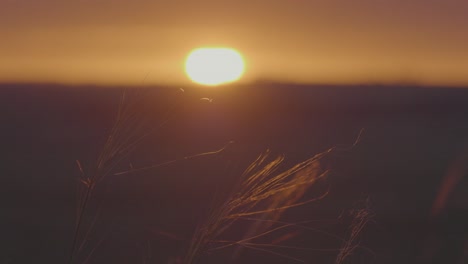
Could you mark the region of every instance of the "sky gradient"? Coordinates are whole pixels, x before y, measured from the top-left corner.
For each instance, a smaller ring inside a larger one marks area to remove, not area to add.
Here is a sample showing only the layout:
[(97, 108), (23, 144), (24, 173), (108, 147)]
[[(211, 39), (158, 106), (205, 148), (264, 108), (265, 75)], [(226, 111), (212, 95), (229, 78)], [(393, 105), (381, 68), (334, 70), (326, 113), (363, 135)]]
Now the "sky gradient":
[(437, 85), (468, 85), (468, 0), (290, 0), (251, 0), (245, 1), (201, 0), (197, 1), (117, 0), (0, 0), (0, 82), (40, 82), (114, 84), (167, 83), (188, 83), (183, 70), (184, 59), (191, 49), (203, 46), (224, 46), (236, 48), (244, 55), (247, 63), (246, 81), (261, 79), (307, 83), (414, 83)]

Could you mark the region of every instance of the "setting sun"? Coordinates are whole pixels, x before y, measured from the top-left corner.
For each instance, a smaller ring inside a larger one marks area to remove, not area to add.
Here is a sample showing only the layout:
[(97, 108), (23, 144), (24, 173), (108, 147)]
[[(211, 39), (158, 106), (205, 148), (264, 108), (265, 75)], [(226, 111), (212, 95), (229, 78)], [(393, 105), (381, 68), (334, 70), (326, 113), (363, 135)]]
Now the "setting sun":
[(229, 48), (196, 48), (188, 56), (185, 63), (185, 71), (187, 75), (193, 82), (204, 85), (214, 86), (235, 81), (241, 78), (245, 70), (245, 64), (242, 55), (236, 50)]

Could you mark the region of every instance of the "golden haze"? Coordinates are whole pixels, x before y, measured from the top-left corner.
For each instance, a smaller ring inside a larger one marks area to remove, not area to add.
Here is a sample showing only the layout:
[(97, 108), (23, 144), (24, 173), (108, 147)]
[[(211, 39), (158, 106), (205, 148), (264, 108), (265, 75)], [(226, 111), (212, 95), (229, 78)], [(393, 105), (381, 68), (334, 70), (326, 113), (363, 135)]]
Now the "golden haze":
[(130, 3), (121, 0), (73, 3), (66, 1), (43, 0), (39, 1), (5, 1), (0, 10), (0, 82), (48, 82), (114, 84), (140, 84), (147, 74), (146, 84), (165, 83), (181, 84), (190, 82), (184, 72), (184, 60), (187, 53), (194, 48), (204, 46), (225, 46), (237, 48), (246, 58), (248, 70), (242, 81), (261, 79), (307, 83), (411, 82), (440, 85), (468, 85), (468, 18), (464, 13), (468, 6), (468, 2), (452, 0), (428, 1), (373, 1), (369, 0), (353, 1), (237, 1), (232, 2), (214, 1), (159, 1), (137, 0)]

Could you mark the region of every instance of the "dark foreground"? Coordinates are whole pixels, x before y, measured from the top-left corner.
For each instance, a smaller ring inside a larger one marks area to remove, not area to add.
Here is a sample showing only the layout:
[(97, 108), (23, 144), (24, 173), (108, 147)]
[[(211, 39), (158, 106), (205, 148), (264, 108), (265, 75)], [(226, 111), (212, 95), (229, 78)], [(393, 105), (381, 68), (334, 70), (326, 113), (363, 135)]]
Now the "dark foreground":
[[(219, 155), (208, 155), (141, 172), (107, 178), (97, 198), (96, 207), (101, 214), (96, 221), (97, 230), (90, 235), (88, 252), (96, 248), (88, 263), (164, 263), (183, 255), (195, 227), (209, 209), (215, 191), (238, 176), (258, 154), (268, 148), (275, 154), (285, 153), (287, 165), (292, 165), (336, 145), (350, 146), (355, 140), (361, 128), (365, 129), (359, 144), (350, 151), (333, 158), (330, 166), (333, 171), (329, 184), (331, 190), (327, 198), (301, 213), (306, 219), (323, 220), (328, 223), (317, 228), (336, 234), (346, 233), (346, 227), (331, 224), (358, 202), (368, 199), (373, 217), (358, 238), (365, 251), (357, 249), (347, 263), (467, 263), (468, 232), (468, 89), (401, 87), (312, 87), (288, 85), (259, 84), (251, 87), (228, 87), (215, 90), (189, 89), (175, 95), (166, 88), (155, 88), (143, 95), (154, 102), (154, 126), (164, 119), (166, 112), (173, 113), (165, 124), (117, 169), (128, 170), (128, 164), (139, 167), (219, 149), (231, 140), (235, 142)], [(0, 85), (1, 155), (0, 170), (1, 218), (0, 263), (68, 263), (75, 219), (76, 197), (75, 192), (79, 175), (76, 160), (89, 170), (106, 138), (116, 114), (122, 89), (87, 87), (67, 87), (47, 85)], [(296, 263), (268, 253), (244, 250), (242, 259), (236, 263)], [(334, 263), (336, 253), (331, 252), (298, 253), (308, 263)], [(230, 262), (229, 253), (220, 251), (217, 256), (206, 256), (205, 263)], [(316, 235), (300, 246), (327, 244), (329, 239)], [(203, 97), (213, 98), (213, 102), (198, 99)], [(177, 96), (188, 98), (177, 102)]]

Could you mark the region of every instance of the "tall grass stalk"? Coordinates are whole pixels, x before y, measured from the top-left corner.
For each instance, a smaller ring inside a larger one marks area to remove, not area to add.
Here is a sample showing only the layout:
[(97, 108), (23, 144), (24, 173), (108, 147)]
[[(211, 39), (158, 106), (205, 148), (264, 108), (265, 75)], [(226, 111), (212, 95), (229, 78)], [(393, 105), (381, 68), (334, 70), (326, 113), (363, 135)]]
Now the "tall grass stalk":
[[(139, 90), (134, 90), (131, 96), (129, 91), (125, 90), (122, 94), (118, 108), (117, 114), (112, 128), (93, 167), (86, 171), (79, 160), (76, 161), (79, 172), (77, 189), (78, 196), (77, 201), (76, 218), (69, 261), (70, 264), (75, 263), (78, 259), (78, 255), (84, 248), (99, 216), (99, 212), (90, 212), (90, 203), (97, 186), (100, 183), (107, 177), (128, 174), (156, 168), (182, 161), (206, 156), (219, 154), (229, 146), (232, 142), (230, 142), (220, 149), (213, 151), (195, 154), (178, 159), (168, 161), (153, 165), (140, 168), (134, 168), (131, 164), (131, 169), (119, 172), (115, 172), (116, 168), (133, 152), (142, 141), (166, 124), (175, 115), (176, 109), (179, 105), (179, 101), (176, 100), (163, 115), (162, 120), (156, 125), (153, 124), (147, 125), (141, 116), (145, 114), (140, 111), (143, 107), (138, 99), (144, 99)], [(102, 242), (102, 240), (92, 248), (89, 255), (85, 257), (85, 262), (89, 261), (90, 256)], [(91, 223), (86, 226), (85, 219), (87, 215), (92, 217)], [(184, 92), (182, 89), (178, 91)]]
[[(279, 220), (287, 210), (304, 206), (324, 199), (329, 192), (329, 187), (324, 188), (312, 198), (307, 195), (315, 184), (326, 181), (330, 174), (330, 170), (322, 168), (322, 161), (331, 155), (350, 150), (359, 143), (362, 131), (353, 145), (347, 148), (342, 148), (335, 147), (314, 156), (287, 169), (279, 171), (284, 159), (282, 155), (272, 158), (269, 150), (260, 155), (243, 173), (238, 183), (224, 202), (220, 203), (211, 210), (206, 220), (196, 228), (183, 263), (188, 264), (200, 263), (203, 256), (214, 251), (234, 247), (260, 251), (282, 257), (291, 261), (304, 262), (296, 257), (278, 252), (277, 249), (297, 248), (277, 244), (295, 236), (297, 230), (310, 230), (321, 232), (330, 236), (334, 236), (323, 231), (310, 229), (306, 224), (314, 221), (308, 220), (296, 222), (285, 222)], [(341, 263), (356, 247), (354, 243), (358, 235), (366, 223), (369, 215), (363, 209), (359, 214), (354, 223), (350, 239), (346, 240), (338, 237), (344, 244), (343, 249), (316, 249), (308, 248), (308, 250), (333, 251), (339, 253), (336, 263)], [(233, 240), (223, 238), (238, 222), (248, 222), (248, 226), (244, 229), (242, 237)], [(274, 235), (291, 228), (297, 229), (296, 231), (287, 233), (272, 239)], [(256, 242), (267, 237), (271, 239), (269, 243)], [(240, 251), (238, 249), (231, 258), (236, 258)]]

